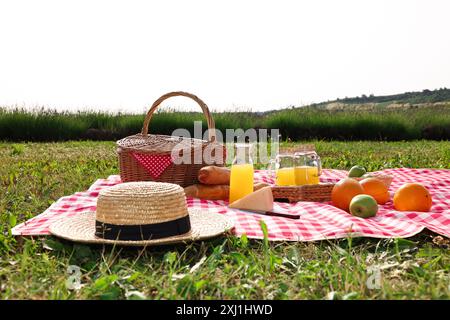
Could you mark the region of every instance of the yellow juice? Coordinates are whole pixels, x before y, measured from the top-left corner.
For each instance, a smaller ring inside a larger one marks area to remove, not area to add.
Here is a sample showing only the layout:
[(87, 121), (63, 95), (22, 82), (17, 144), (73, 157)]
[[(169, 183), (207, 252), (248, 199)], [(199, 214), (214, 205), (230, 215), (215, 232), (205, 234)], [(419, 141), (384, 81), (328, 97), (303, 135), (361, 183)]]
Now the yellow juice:
[(319, 184), (319, 174), (318, 169), (317, 167), (307, 166), (297, 166), (299, 167), (295, 167), (294, 171), (295, 175), (295, 184), (297, 185), (314, 184)]
[(253, 192), (253, 181), (254, 177), (253, 176), (254, 172), (252, 164), (236, 164), (231, 167), (230, 183), (229, 204)]
[(294, 169), (293, 167), (289, 167), (287, 168), (282, 168), (277, 170), (276, 173), (276, 185), (280, 186), (284, 186), (295, 185), (295, 180)]

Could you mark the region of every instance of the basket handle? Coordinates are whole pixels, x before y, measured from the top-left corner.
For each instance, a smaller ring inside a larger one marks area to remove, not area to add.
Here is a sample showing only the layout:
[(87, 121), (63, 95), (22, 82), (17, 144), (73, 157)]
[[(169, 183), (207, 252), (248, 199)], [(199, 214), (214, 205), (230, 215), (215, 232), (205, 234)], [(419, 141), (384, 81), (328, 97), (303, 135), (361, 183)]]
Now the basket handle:
[(155, 111), (163, 101), (169, 98), (177, 96), (182, 96), (187, 97), (193, 100), (199, 104), (202, 109), (203, 113), (207, 120), (209, 139), (212, 142), (216, 140), (215, 127), (215, 123), (207, 106), (202, 100), (195, 95), (187, 92), (178, 91), (176, 92), (171, 92), (164, 95), (159, 98), (155, 101), (146, 115), (141, 133), (144, 135), (148, 135), (149, 124), (153, 115)]

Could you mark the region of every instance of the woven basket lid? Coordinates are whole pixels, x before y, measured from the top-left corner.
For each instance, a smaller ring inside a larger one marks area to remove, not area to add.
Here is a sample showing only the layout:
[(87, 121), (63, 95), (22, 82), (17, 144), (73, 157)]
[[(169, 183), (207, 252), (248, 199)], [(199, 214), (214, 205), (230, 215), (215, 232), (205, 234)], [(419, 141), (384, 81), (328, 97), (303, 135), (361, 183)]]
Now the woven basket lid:
[(212, 143), (221, 149), (223, 146), (217, 143), (204, 140), (183, 137), (163, 135), (145, 134), (140, 133), (135, 135), (129, 136), (118, 141), (117, 140), (117, 145), (124, 150), (137, 151), (142, 153), (155, 154), (170, 154), (175, 147), (178, 150), (191, 150), (197, 148), (202, 148)]
[[(224, 215), (188, 208), (183, 188), (175, 184), (154, 182), (130, 182), (116, 185), (101, 191), (98, 199), (96, 212), (81, 213), (72, 217), (63, 217), (55, 222), (50, 227), (51, 234), (68, 240), (85, 243), (112, 244), (135, 246), (143, 246), (158, 245), (206, 239), (220, 235), (233, 228), (234, 224), (233, 220)], [(132, 240), (113, 240), (95, 236), (97, 222), (122, 226), (157, 225), (179, 219), (184, 217), (189, 217), (191, 229), (186, 233), (162, 238), (136, 241)]]

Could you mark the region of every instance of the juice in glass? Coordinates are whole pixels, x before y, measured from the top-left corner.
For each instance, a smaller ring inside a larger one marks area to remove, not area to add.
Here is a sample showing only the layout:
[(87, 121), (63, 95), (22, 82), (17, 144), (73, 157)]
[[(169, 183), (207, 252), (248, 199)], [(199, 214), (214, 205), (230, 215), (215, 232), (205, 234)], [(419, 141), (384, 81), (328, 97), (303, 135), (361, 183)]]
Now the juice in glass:
[(253, 162), (251, 154), (252, 148), (252, 144), (248, 143), (236, 143), (235, 146), (235, 157), (233, 161), (231, 169), (230, 180), (229, 203), (236, 201), (253, 192), (254, 176)]
[(253, 192), (253, 176), (254, 172), (252, 164), (235, 164), (231, 166), (230, 187), (229, 202), (231, 203)]
[(291, 186), (295, 185), (295, 178), (294, 174), (295, 158), (293, 154), (278, 154), (274, 159), (270, 160), (269, 170), (272, 176), (274, 171), (275, 175), (275, 184), (279, 186)]
[(295, 168), (295, 181), (296, 185), (320, 184), (321, 166), (321, 162), (320, 158), (314, 150), (308, 150), (306, 151), (295, 152), (296, 163)]
[(315, 184), (319, 184), (319, 168), (314, 166), (298, 166), (294, 168), (295, 184), (298, 185)]
[(292, 167), (287, 167), (285, 168), (280, 168), (276, 170), (276, 185), (280, 186), (284, 186), (295, 185), (296, 183), (295, 179), (294, 168)]

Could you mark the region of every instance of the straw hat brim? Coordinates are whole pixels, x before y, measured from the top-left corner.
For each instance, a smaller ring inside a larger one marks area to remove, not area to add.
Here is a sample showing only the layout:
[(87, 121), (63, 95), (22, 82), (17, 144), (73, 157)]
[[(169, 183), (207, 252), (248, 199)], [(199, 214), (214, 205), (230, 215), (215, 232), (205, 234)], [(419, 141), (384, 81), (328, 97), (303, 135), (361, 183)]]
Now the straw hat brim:
[(81, 213), (75, 216), (71, 217), (62, 218), (54, 222), (50, 227), (50, 233), (57, 237), (76, 242), (92, 244), (110, 244), (128, 246), (146, 246), (172, 244), (207, 239), (221, 235), (234, 227), (234, 221), (230, 218), (224, 215), (188, 208), (191, 226), (191, 231), (185, 234), (164, 238), (152, 240), (139, 241), (111, 240), (99, 238), (95, 236), (95, 212)]

